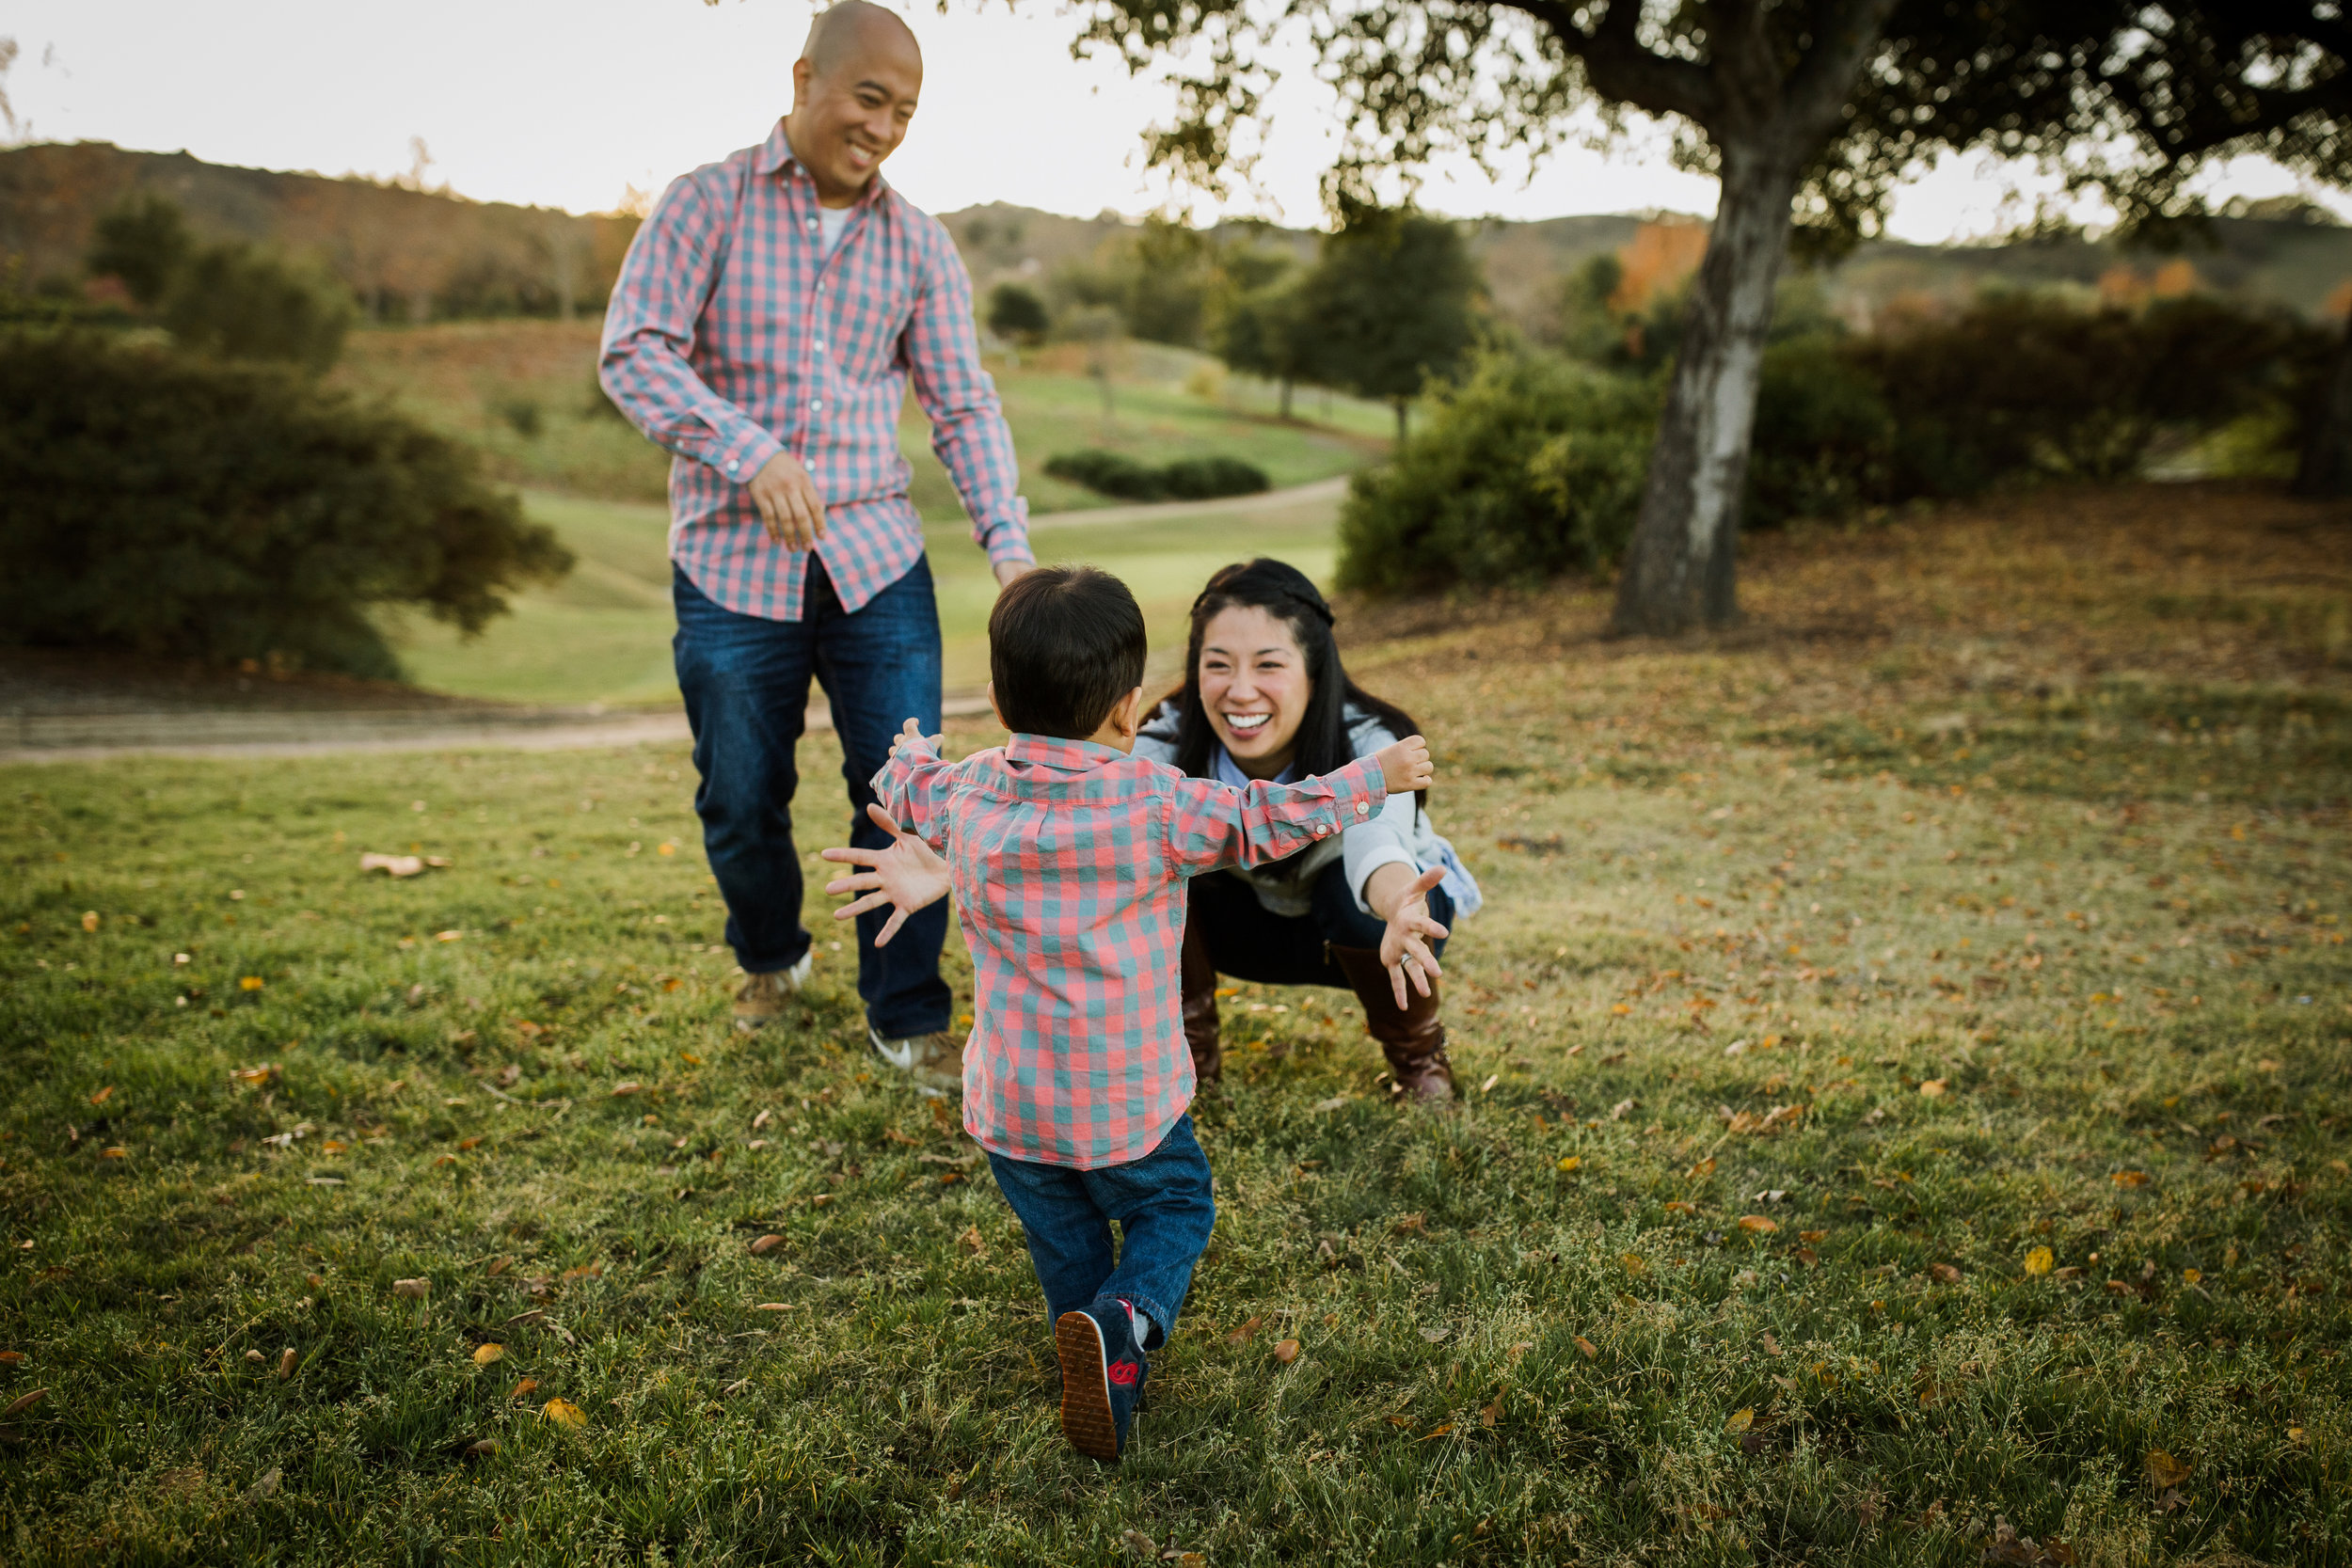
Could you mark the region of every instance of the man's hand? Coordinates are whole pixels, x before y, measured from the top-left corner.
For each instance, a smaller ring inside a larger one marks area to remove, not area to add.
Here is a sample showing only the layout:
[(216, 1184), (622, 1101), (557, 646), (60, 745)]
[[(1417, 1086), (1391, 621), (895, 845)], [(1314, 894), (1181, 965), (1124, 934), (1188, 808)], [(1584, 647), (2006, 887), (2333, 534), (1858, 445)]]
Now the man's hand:
[(1428, 788), (1434, 778), (1429, 750), (1422, 736), (1416, 735), (1383, 747), (1375, 756), (1380, 764), (1389, 794), (1396, 795)]
[(901, 732), (893, 737), (891, 753), (894, 758), (903, 754), (911, 755), (925, 749), (934, 756), (939, 754), (944, 741), (944, 734), (927, 737), (922, 735), (918, 720), (911, 717), (904, 721)]
[(1429, 915), (1424, 895), (1441, 882), (1445, 871), (1441, 865), (1422, 873), (1403, 893), (1388, 919), (1379, 948), (1380, 960), (1389, 972), (1396, 1003), (1400, 1008), (1407, 1006), (1406, 981), (1408, 976), (1422, 996), (1431, 994), (1430, 977), (1441, 974), (1437, 959), (1427, 945), (1428, 940), (1447, 938), (1451, 930)]
[(1035, 568), (1033, 562), (1000, 562), (993, 564), (993, 570), (1000, 590)]
[(771, 537), (791, 550), (806, 550), (826, 536), (826, 504), (806, 468), (788, 452), (779, 452), (767, 462), (746, 487)]
[(866, 867), (865, 871), (834, 879), (824, 889), (830, 895), (864, 894), (855, 901), (834, 911), (834, 919), (846, 920), (886, 904), (894, 907), (892, 914), (875, 939), (875, 946), (885, 945), (912, 914), (946, 895), (951, 889), (946, 863), (920, 838), (903, 831), (879, 803), (866, 808), (869, 819), (894, 836), (888, 848), (827, 847), (819, 853), (824, 860)]

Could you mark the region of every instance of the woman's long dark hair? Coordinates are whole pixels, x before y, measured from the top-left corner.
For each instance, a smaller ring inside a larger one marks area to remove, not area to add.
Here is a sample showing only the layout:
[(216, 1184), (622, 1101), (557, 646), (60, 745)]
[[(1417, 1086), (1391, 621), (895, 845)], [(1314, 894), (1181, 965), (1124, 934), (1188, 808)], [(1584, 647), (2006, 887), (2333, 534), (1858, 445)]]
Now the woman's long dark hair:
[(1175, 765), (1190, 776), (1209, 777), (1218, 741), (1200, 699), (1199, 671), (1205, 626), (1223, 610), (1237, 607), (1257, 608), (1286, 624), (1304, 657), (1311, 691), (1297, 731), (1293, 765), (1300, 777), (1333, 772), (1354, 759), (1345, 712), (1349, 703), (1376, 719), (1398, 739), (1420, 732), (1417, 722), (1402, 709), (1361, 689), (1346, 675), (1333, 634), (1334, 615), (1324, 596), (1302, 572), (1280, 561), (1261, 558), (1222, 568), (1213, 575), (1192, 607), (1184, 679), (1163, 701), (1176, 704), (1179, 716)]

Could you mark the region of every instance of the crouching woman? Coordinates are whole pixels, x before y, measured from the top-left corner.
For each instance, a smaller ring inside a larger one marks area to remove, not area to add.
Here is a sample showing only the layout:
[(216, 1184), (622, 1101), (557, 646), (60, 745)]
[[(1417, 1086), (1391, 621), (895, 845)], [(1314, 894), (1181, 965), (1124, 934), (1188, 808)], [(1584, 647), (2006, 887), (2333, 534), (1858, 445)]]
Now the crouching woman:
[[(1216, 992), (1218, 974), (1266, 984), (1334, 986), (1352, 990), (1364, 1008), (1368, 1031), (1383, 1049), (1396, 1094), (1419, 1100), (1449, 1101), (1455, 1092), (1441, 1017), (1437, 961), (1454, 921), (1479, 908), (1479, 889), (1427, 816), (1425, 795), (1404, 794), (1338, 835), (1283, 861), (1194, 878), (1182, 958), (1183, 1018), (1198, 1078), (1204, 1085), (1218, 1080), (1222, 1057)], [(1333, 611), (1309, 578), (1282, 562), (1261, 559), (1218, 570), (1192, 607), (1184, 681), (1155, 710), (1138, 736), (1134, 754), (1240, 786), (1253, 781), (1288, 782), (1341, 767), (1421, 730), (1412, 718), (1349, 681), (1333, 638)]]

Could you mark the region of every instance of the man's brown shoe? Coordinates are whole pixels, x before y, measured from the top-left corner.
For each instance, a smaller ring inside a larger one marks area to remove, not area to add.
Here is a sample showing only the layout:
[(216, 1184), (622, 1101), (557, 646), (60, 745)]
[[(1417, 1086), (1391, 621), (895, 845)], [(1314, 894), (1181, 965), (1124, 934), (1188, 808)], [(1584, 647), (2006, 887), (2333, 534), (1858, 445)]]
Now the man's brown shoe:
[(786, 970), (748, 974), (734, 1002), (733, 1012), (736, 1030), (751, 1034), (784, 1013), (787, 1000), (806, 984), (813, 968), (813, 949), (797, 963)]
[(869, 1044), (877, 1055), (887, 1065), (909, 1075), (924, 1087), (952, 1093), (961, 1091), (963, 1038), (947, 1030), (886, 1041), (869, 1025)]

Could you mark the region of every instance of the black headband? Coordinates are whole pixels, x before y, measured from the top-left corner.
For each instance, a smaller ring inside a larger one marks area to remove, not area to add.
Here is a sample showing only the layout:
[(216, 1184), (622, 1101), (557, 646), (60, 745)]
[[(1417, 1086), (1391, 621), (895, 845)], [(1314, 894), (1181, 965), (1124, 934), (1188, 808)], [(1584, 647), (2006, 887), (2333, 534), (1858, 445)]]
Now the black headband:
[[(1327, 627), (1336, 626), (1334, 613), (1319, 595), (1311, 598), (1289, 590), (1277, 589), (1269, 596), (1298, 606), (1320, 619)], [(1198, 617), (1204, 603), (1214, 595), (1232, 594), (1232, 591), (1213, 584), (1198, 594), (1191, 610), (1192, 616)], [(1260, 608), (1271, 608), (1261, 604)]]

